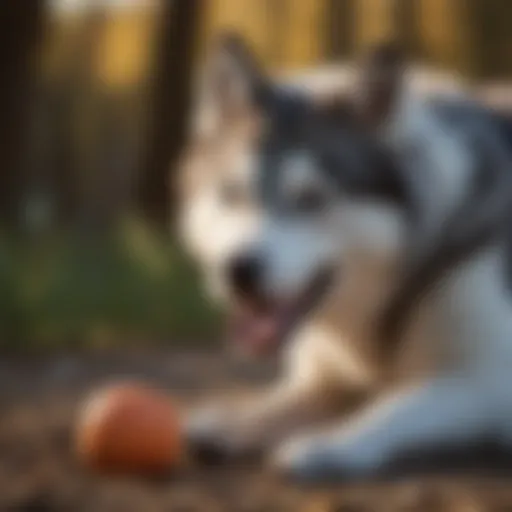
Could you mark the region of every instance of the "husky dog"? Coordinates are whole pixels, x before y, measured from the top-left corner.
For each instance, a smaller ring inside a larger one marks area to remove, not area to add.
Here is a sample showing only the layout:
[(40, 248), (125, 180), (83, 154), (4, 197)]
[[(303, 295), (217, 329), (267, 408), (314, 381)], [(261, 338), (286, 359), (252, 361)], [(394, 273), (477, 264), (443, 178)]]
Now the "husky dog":
[[(410, 85), (399, 52), (387, 45), (369, 53), (353, 85), (326, 98), (275, 82), (265, 74), (248, 48), (232, 35), (224, 40), (211, 71), (199, 124), (182, 172), (184, 196), (182, 229), (189, 248), (201, 263), (213, 294), (233, 311), (232, 333), (236, 341), (262, 354), (279, 348), (283, 356), (283, 377), (260, 396), (231, 407), (218, 404), (192, 414), (189, 427), (191, 442), (203, 451), (234, 455), (262, 449), (268, 452), (273, 466), (288, 475), (303, 480), (375, 477), (411, 451), (476, 442), (492, 437), (504, 443), (512, 442), (512, 396), (508, 389), (512, 364), (512, 299), (509, 276), (512, 259), (512, 232), (508, 215), (512, 212), (511, 121), (475, 104), (463, 94), (435, 98), (417, 93)], [(312, 430), (315, 421), (357, 396), (365, 398), (356, 409), (328, 429)]]

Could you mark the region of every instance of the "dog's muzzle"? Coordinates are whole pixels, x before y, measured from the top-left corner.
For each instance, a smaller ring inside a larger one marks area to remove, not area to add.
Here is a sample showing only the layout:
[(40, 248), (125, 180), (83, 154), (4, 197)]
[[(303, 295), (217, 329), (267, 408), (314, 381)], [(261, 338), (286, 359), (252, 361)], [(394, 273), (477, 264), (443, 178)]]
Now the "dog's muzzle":
[(261, 284), (264, 268), (261, 260), (256, 255), (246, 255), (233, 261), (229, 268), (229, 278), (235, 299), (228, 323), (228, 340), (235, 345), (238, 350), (251, 355), (264, 356), (273, 353), (289, 340), (291, 336), (300, 323), (315, 309), (326, 295), (334, 280), (334, 271), (327, 269), (317, 273), (301, 293), (292, 298), (285, 300), (279, 300), (263, 292)]

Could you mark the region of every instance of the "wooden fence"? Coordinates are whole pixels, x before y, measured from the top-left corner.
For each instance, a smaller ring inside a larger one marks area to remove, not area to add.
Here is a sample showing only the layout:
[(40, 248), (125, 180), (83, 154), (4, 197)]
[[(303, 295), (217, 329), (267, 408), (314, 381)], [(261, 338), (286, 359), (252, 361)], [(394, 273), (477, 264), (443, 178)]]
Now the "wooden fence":
[(484, 79), (512, 77), (512, 1), (508, 0), (210, 0), (207, 4), (209, 11), (205, 17), (205, 28), (207, 39), (224, 27), (235, 28), (245, 33), (269, 64), (282, 66), (297, 67), (312, 65), (328, 58), (342, 58), (354, 54), (367, 45), (380, 39), (392, 37), (402, 41), (414, 56), (440, 66), (459, 70), (471, 77)]
[[(460, 71), (476, 79), (512, 78), (512, 0), (212, 0), (154, 1), (156, 11), (142, 6), (129, 10), (91, 10), (80, 16), (45, 19), (44, 0), (33, 0), (31, 10), (12, 0), (0, 17), (6, 44), (0, 46), (4, 65), (1, 130), (6, 143), (0, 152), (4, 169), (0, 174), (0, 224), (16, 224), (26, 198), (49, 192), (56, 221), (107, 227), (137, 202), (149, 218), (165, 223), (169, 210), (167, 190), (169, 162), (175, 162), (183, 140), (192, 71), (197, 62), (192, 50), (198, 42), (206, 43), (223, 28), (235, 28), (249, 38), (268, 65), (280, 68), (302, 68), (353, 56), (370, 43), (390, 36), (402, 41), (414, 56)], [(26, 109), (36, 104), (34, 116)]]

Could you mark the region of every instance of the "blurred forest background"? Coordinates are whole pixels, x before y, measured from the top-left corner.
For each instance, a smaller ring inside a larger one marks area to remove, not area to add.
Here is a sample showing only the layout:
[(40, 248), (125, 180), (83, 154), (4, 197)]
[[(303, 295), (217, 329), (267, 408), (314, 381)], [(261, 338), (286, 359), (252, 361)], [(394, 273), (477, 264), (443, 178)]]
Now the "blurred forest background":
[(327, 61), (349, 59), (367, 44), (389, 35), (400, 38), (415, 57), (459, 72), (476, 81), (500, 81), (512, 79), (512, 1), (506, 0), (33, 0), (4, 0), (0, 9), (0, 166), (0, 348), (13, 350), (73, 346), (102, 346), (120, 342), (188, 342), (214, 339), (218, 332), (218, 316), (201, 294), (193, 268), (176, 246), (171, 235), (173, 204), (169, 175), (185, 141), (192, 77), (211, 38), (222, 28), (237, 28), (251, 40), (271, 68), (307, 68)]

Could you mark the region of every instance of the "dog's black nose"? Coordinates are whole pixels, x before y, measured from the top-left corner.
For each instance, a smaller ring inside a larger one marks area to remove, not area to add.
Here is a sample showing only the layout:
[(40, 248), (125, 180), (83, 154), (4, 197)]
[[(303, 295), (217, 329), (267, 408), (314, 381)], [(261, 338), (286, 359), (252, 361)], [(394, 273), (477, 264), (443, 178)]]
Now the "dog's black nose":
[(260, 258), (254, 254), (244, 254), (233, 259), (230, 264), (228, 272), (231, 285), (236, 293), (252, 296), (258, 295), (260, 287), (260, 283), (262, 266)]

